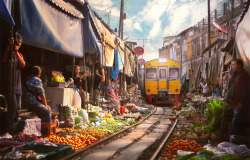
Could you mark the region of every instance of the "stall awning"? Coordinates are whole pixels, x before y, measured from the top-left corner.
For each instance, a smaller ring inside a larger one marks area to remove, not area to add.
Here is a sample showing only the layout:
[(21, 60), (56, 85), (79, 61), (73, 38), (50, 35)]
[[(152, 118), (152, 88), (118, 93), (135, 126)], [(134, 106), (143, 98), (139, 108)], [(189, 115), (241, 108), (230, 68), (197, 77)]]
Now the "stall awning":
[[(102, 44), (100, 40), (101, 39), (96, 21), (96, 18), (93, 13), (89, 5), (86, 3), (84, 6), (82, 11), (85, 17), (85, 18), (83, 21), (84, 39), (84, 48), (86, 53), (92, 54), (96, 54), (96, 57), (100, 59), (102, 58), (103, 49)], [(100, 61), (102, 61), (101, 59)]]
[(101, 21), (102, 20), (97, 19), (97, 21), (99, 29), (101, 32), (103, 36), (105, 43), (108, 43), (111, 47), (115, 49), (116, 45), (115, 44), (116, 35), (110, 32)]
[(0, 18), (4, 19), (4, 20), (12, 25), (15, 25), (15, 23), (11, 15), (11, 10), (12, 0), (0, 0)]
[(23, 43), (41, 48), (47, 49), (56, 52), (72, 56), (79, 57), (77, 58), (83, 57), (83, 53), (82, 22), (83, 15), (75, 9), (68, 4), (64, 2), (59, 0), (48, 1), (34, 0), (36, 1), (28, 0), (21, 0), (21, 7), (22, 27), (19, 31), (23, 37)]

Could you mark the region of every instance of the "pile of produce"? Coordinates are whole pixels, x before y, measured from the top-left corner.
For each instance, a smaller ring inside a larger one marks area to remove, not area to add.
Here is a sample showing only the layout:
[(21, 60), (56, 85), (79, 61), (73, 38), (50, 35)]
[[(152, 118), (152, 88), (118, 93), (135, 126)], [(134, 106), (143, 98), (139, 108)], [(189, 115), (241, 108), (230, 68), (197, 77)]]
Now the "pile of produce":
[(108, 136), (108, 133), (105, 131), (98, 129), (76, 129), (70, 128), (66, 128), (62, 130), (60, 134), (60, 136), (72, 135), (81, 134), (86, 135), (90, 135), (98, 140), (104, 138)]
[(161, 154), (161, 159), (172, 159), (176, 158), (177, 152), (178, 150), (189, 151), (195, 152), (195, 153), (200, 151), (204, 148), (203, 147), (194, 141), (188, 140), (176, 140), (172, 142), (168, 145), (168, 146), (164, 151), (162, 155)]
[(124, 121), (109, 119), (105, 119), (107, 118), (103, 119), (103, 122), (97, 127), (100, 129), (107, 132), (108, 134), (112, 134), (116, 132), (121, 130), (127, 126), (124, 123)]
[(36, 135), (35, 134), (29, 135), (25, 134), (21, 132), (20, 132), (16, 134), (12, 137), (14, 138), (26, 140), (37, 140), (38, 139)]
[(96, 126), (93, 128), (97, 128), (107, 132), (108, 134), (112, 134), (125, 128), (130, 125), (135, 123), (135, 120), (132, 118), (128, 118), (124, 120), (120, 119), (115, 120), (113, 119), (106, 118), (102, 118), (103, 122), (98, 125), (100, 126)]
[(84, 134), (86, 135), (82, 134), (78, 134), (80, 135), (70, 136), (62, 137), (56, 136), (52, 135), (54, 136), (49, 136), (48, 138), (44, 138), (47, 140), (51, 142), (65, 144), (74, 146), (71, 148), (74, 150), (79, 150), (85, 148), (86, 146), (96, 142), (97, 140), (97, 139), (90, 135)]

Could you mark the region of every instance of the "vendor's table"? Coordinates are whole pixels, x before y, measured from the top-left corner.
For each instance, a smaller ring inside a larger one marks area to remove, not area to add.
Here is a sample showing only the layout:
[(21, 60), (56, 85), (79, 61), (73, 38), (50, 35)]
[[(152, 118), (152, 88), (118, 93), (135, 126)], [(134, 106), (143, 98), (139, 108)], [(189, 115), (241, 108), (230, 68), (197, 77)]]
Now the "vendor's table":
[(72, 88), (67, 88), (49, 87), (45, 87), (45, 91), (46, 97), (48, 100), (51, 100), (51, 102), (50, 106), (52, 110), (52, 112), (59, 112), (58, 109), (57, 105), (60, 104), (62, 104), (64, 106), (71, 105), (69, 106), (81, 107), (81, 99), (79, 94), (78, 91), (77, 91)]

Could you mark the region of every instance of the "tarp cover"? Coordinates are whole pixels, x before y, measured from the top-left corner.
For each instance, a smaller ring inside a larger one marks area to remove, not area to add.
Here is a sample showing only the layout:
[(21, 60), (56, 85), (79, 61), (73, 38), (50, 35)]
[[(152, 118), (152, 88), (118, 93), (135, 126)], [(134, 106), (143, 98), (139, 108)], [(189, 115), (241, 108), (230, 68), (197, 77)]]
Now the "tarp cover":
[(11, 15), (11, 10), (12, 0), (0, 0), (0, 18), (4, 19), (4, 20), (12, 25), (15, 25), (15, 23)]
[(82, 29), (82, 24), (81, 19), (72, 16), (62, 10), (57, 8), (47, 1), (43, 0), (21, 0), (21, 15), (23, 24), (22, 27), (19, 31), (23, 37), (23, 43), (34, 46), (47, 49), (52, 51), (69, 55), (77, 57), (83, 57), (83, 52)]
[(243, 60), (244, 66), (244, 67), (248, 72), (250, 75), (250, 47), (249, 43), (250, 39), (250, 24), (249, 26), (250, 18), (250, 10), (249, 8), (245, 15), (243, 19), (239, 25), (238, 26), (237, 32), (236, 35), (236, 42), (238, 47), (239, 53), (240, 58)]

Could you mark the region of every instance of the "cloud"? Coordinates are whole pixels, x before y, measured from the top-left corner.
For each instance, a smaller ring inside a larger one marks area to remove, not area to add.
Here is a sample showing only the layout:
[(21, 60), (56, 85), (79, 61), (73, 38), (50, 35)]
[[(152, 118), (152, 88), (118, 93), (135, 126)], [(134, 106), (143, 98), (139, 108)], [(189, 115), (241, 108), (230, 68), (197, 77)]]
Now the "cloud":
[[(140, 39), (149, 38), (152, 40), (149, 42), (145, 42), (144, 47), (145, 52), (144, 59), (147, 60), (158, 58), (158, 51), (162, 46), (162, 38), (166, 36), (175, 35), (179, 33), (183, 30), (188, 28), (196, 24), (200, 21), (207, 16), (207, 0), (146, 0), (125, 0), (125, 13), (128, 9), (127, 18), (124, 22), (124, 32), (129, 34), (130, 39)], [(93, 7), (97, 10), (101, 11), (115, 4), (118, 6), (113, 7), (111, 11), (111, 26), (114, 26), (118, 28), (119, 22), (119, 6), (120, 1), (114, 0), (91, 0), (90, 2)], [(211, 11), (212, 11), (224, 2), (229, 0), (211, 0)], [(138, 45), (142, 47), (142, 42), (137, 41)], [(102, 16), (105, 16), (104, 12)]]
[(120, 15), (120, 11), (118, 9), (119, 6), (114, 6), (115, 4), (111, 1), (113, 0), (90, 0), (89, 2), (92, 7), (93, 5), (93, 8), (97, 10), (102, 12), (102, 14), (110, 13), (111, 15), (111, 16), (115, 17), (119, 17)]
[(134, 27), (134, 28), (140, 31), (142, 31), (142, 29), (139, 23), (137, 22), (133, 25)]

